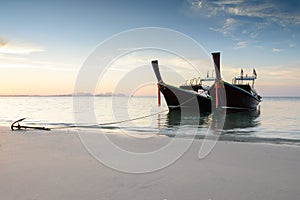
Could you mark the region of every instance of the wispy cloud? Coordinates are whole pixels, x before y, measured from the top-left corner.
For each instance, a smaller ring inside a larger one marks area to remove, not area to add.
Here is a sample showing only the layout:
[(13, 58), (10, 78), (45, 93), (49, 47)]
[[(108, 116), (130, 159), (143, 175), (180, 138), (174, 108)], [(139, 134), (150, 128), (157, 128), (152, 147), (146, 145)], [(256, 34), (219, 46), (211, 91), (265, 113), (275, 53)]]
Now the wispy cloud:
[(298, 81), (300, 77), (300, 70), (298, 67), (298, 63), (293, 65), (287, 66), (262, 66), (258, 67), (259, 74), (261, 81), (265, 85), (284, 85), (288, 86), (295, 85), (300, 86), (299, 81)]
[[(299, 66), (298, 68), (299, 63), (294, 63), (296, 64), (283, 66), (277, 65), (279, 66), (255, 66), (257, 74), (258, 74), (258, 78), (256, 81), (256, 86), (263, 85), (268, 86), (273, 86), (271, 87), (275, 88), (278, 86), (287, 86), (296, 85), (300, 87), (300, 83), (298, 83), (300, 78), (300, 71)], [(222, 72), (222, 76), (223, 76), (225, 80), (230, 81), (233, 76), (238, 75), (239, 75), (239, 69), (230, 67), (231, 66), (224, 66)], [(245, 74), (252, 74), (252, 68), (243, 68)]]
[(73, 64), (61, 63), (57, 62), (55, 63), (51, 61), (43, 61), (35, 59), (28, 58), (27, 56), (22, 55), (4, 54), (0, 54), (0, 70), (3, 69), (14, 69), (18, 70), (23, 69), (29, 69), (58, 71), (63, 71), (74, 72), (78, 71), (78, 67), (77, 66)]
[(286, 26), (287, 24), (294, 25), (300, 25), (300, 15), (299, 10), (292, 10), (292, 12), (285, 12), (293, 5), (289, 2), (280, 1), (272, 0), (267, 1), (265, 0), (256, 1), (240, 0), (197, 0), (195, 1), (190, 1), (192, 6), (199, 9), (203, 9), (207, 10), (204, 12), (208, 17), (212, 17), (218, 15), (220, 16), (229, 15), (233, 17), (240, 16), (244, 17), (259, 18), (265, 21), (278, 23), (279, 25)]
[(232, 18), (227, 18), (227, 20), (226, 18), (222, 27), (218, 28), (209, 27), (210, 30), (216, 31), (221, 33), (226, 36), (230, 36), (236, 29), (237, 24), (237, 20), (236, 20)]
[(276, 53), (284, 51), (284, 49), (274, 48), (273, 47), (272, 52), (276, 52)]
[(7, 43), (7, 42), (4, 38), (0, 37), (0, 48), (6, 45)]
[(235, 48), (238, 49), (247, 47), (248, 43), (249, 42), (244, 41), (241, 41), (237, 42), (237, 43)]
[(41, 61), (38, 59), (33, 59), (28, 57), (27, 55), (32, 53), (41, 52), (45, 51), (44, 47), (40, 45), (29, 43), (28, 42), (10, 41), (2, 37), (0, 37), (0, 68), (4, 69), (5, 68), (13, 69), (11, 68), (23, 69), (32, 69), (55, 70), (63, 71), (68, 70), (74, 70), (73, 67), (68, 64), (60, 63), (56, 63), (45, 61)]
[(275, 27), (288, 31), (300, 25), (300, 3), (296, 1), (290, 2), (291, 1), (268, 0), (251, 1), (245, 0), (188, 0), (191, 4), (192, 9), (200, 15), (209, 18), (216, 18), (219, 23), (214, 23), (214, 27), (208, 29), (222, 33), (224, 36), (229, 37), (238, 42), (247, 40), (250, 43), (259, 39), (260, 33)]
[(291, 43), (289, 45), (290, 49), (291, 48), (295, 47), (295, 44)]
[(45, 50), (42, 46), (30, 43), (14, 41), (8, 41), (3, 38), (0, 38), (0, 53), (7, 54), (29, 54), (37, 52), (41, 52)]

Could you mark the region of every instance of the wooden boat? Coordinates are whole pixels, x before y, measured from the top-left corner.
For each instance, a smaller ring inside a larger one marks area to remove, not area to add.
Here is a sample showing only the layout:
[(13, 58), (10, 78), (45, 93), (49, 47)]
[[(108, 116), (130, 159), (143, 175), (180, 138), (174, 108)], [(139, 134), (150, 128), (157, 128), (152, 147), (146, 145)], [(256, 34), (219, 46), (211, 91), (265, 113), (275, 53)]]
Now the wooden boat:
[[(213, 53), (213, 57), (215, 65), (216, 71), (220, 72), (219, 73), (219, 75), (215, 78), (220, 80), (224, 87), (226, 96), (226, 105), (222, 106), (227, 109), (228, 112), (243, 111), (256, 110), (258, 105), (261, 101), (261, 97), (256, 91), (254, 88), (254, 83), (256, 78), (257, 80), (257, 75), (255, 69), (253, 69), (253, 75), (251, 76), (246, 75), (245, 77), (243, 74), (243, 70), (242, 68), (240, 76), (234, 77), (231, 84), (225, 81), (221, 78), (220, 69), (220, 53)], [(215, 85), (214, 85), (210, 88), (210, 92), (215, 92)], [(252, 81), (251, 85), (248, 83)]]
[[(207, 112), (212, 112), (216, 108), (224, 109), (228, 112), (256, 110), (261, 100), (261, 98), (254, 88), (254, 82), (257, 77), (255, 70), (253, 70), (253, 75), (244, 77), (242, 72), (240, 76), (234, 77), (232, 84), (227, 82), (222, 79), (220, 71), (220, 53), (218, 52), (212, 54), (216, 76), (213, 80), (212, 78), (200, 79), (199, 83), (181, 86), (177, 87), (164, 83), (161, 77), (157, 60), (151, 62), (158, 82), (159, 91), (164, 95), (166, 102), (170, 110), (177, 109), (188, 108), (191, 110), (199, 109), (200, 113)], [(215, 81), (210, 87), (203, 86), (203, 81)], [(253, 81), (250, 86), (249, 81)]]
[[(157, 79), (158, 83), (157, 83), (159, 91), (158, 93), (160, 96), (160, 91), (164, 96), (165, 100), (170, 110), (187, 109), (195, 110), (198, 110), (194, 112), (200, 111), (201, 113), (210, 112), (211, 112), (211, 98), (208, 94), (206, 95), (202, 95), (189, 88), (184, 89), (177, 87), (164, 83), (159, 72), (158, 61), (156, 60), (151, 62)], [(159, 100), (160, 102), (160, 98), (159, 96)]]

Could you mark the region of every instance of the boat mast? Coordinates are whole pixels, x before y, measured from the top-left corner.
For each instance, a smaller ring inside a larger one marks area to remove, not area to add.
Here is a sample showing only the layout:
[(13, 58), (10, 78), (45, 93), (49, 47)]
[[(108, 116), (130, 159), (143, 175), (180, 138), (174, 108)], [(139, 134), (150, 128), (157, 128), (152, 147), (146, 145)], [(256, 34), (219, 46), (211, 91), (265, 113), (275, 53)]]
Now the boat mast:
[(218, 108), (222, 106), (221, 98), (220, 97), (220, 93), (219, 89), (221, 84), (221, 80), (220, 65), (220, 52), (214, 52), (216, 53), (212, 53), (214, 64), (215, 71), (216, 75), (215, 84), (215, 90), (216, 94), (215, 99), (216, 108)]
[(152, 62), (152, 66), (154, 70), (157, 80), (159, 83), (164, 81), (162, 80), (158, 65), (158, 60), (153, 60)]
[(158, 65), (158, 60), (153, 60), (152, 62), (152, 66), (154, 70), (158, 83), (157, 84), (158, 94), (157, 92), (158, 96), (157, 94), (158, 102), (158, 107), (162, 106), (161, 105), (161, 101), (160, 88), (160, 83), (162, 83), (163, 82), (161, 77)]
[(216, 79), (217, 81), (221, 81), (220, 65), (220, 52), (214, 52), (216, 53), (212, 53), (214, 64), (215, 71), (216, 75)]

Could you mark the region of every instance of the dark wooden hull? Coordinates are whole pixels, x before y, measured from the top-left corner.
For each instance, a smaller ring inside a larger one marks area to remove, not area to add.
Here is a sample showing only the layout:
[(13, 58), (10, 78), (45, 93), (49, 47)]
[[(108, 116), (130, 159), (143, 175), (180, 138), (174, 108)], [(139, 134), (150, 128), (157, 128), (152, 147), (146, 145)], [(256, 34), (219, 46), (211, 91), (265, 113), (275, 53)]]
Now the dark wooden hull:
[[(256, 96), (245, 90), (234, 85), (224, 82), (224, 85), (226, 97), (226, 101), (224, 105), (221, 106), (226, 107), (226, 108), (228, 112), (243, 111), (247, 111), (256, 110), (258, 105), (261, 101), (258, 96)], [(215, 93), (215, 89), (213, 86), (210, 91), (213, 95)], [(212, 104), (215, 104), (215, 101), (213, 100)], [(212, 99), (216, 99), (213, 96)]]
[(206, 97), (195, 93), (195, 92), (189, 90), (185, 90), (174, 86), (168, 85), (164, 83), (159, 83), (161, 93), (163, 94), (167, 104), (170, 110), (185, 109), (196, 112), (204, 113), (207, 112), (211, 112), (211, 101), (210, 97)]
[(224, 82), (219, 88), (218, 102), (216, 102), (216, 98), (215, 85), (213, 85), (209, 91), (212, 97), (207, 97), (196, 93), (192, 90), (183, 89), (163, 83), (159, 83), (161, 93), (163, 94), (167, 104), (170, 110), (182, 109), (186, 109), (201, 113), (210, 112), (215, 108), (219, 106), (226, 109), (227, 112), (235, 112), (256, 110), (260, 101), (260, 99), (249, 92), (242, 89), (234, 85)]

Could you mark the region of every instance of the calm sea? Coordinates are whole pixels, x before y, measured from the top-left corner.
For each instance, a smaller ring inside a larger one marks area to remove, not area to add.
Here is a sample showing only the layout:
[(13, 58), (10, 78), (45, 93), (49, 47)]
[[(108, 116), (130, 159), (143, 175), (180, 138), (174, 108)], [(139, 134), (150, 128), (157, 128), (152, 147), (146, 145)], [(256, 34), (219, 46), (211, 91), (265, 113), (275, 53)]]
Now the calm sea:
[[(153, 97), (94, 97), (94, 106), (93, 111), (95, 114), (98, 126), (93, 126), (94, 123), (82, 122), (80, 129), (91, 128), (100, 132), (122, 134), (126, 133), (144, 135), (161, 134), (169, 136), (176, 136), (188, 137), (196, 132), (196, 138), (203, 138), (210, 126), (212, 119), (212, 115), (198, 116), (181, 116), (180, 113), (168, 113), (165, 103), (159, 109), (157, 106), (157, 99)], [(237, 113), (227, 115), (220, 138), (220, 140), (224, 140), (246, 142), (257, 142), (300, 145), (300, 98), (296, 97), (292, 98), (288, 97), (264, 98), (259, 111), (250, 113)], [(85, 112), (85, 108), (73, 110), (73, 97), (0, 97), (0, 126), (9, 126), (15, 120), (25, 117), (24, 125), (44, 126), (52, 128), (69, 127), (75, 124), (74, 116), (74, 112)], [(79, 97), (84, 99), (89, 97)]]

